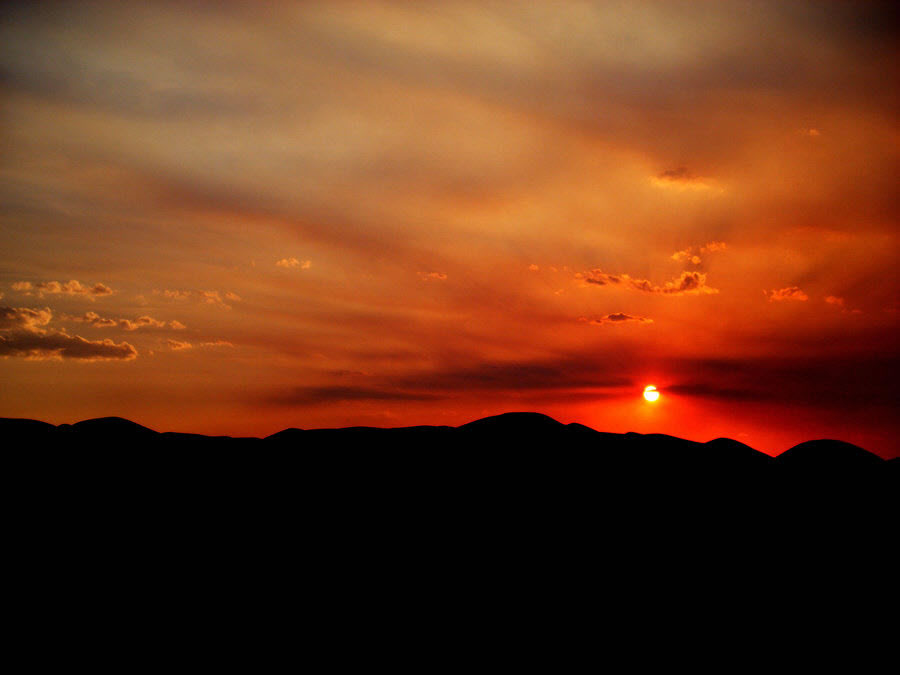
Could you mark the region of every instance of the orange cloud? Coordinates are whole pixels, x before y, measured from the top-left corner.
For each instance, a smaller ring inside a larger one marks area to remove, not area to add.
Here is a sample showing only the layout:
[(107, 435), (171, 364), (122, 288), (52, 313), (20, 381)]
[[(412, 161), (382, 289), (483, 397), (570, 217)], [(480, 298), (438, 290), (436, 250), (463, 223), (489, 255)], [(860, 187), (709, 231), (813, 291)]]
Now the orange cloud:
[(683, 189), (705, 190), (710, 188), (708, 180), (697, 175), (684, 166), (681, 166), (673, 169), (664, 171), (653, 178), (653, 182), (657, 187)]
[(0, 307), (0, 330), (5, 330), (20, 329), (32, 332), (43, 332), (42, 327), (47, 325), (52, 318), (52, 313), (50, 309), (46, 308), (38, 310), (25, 308)]
[(428, 280), (435, 281), (444, 281), (448, 278), (447, 274), (440, 272), (429, 272), (431, 273), (422, 274), (422, 279), (428, 281)]
[(279, 267), (290, 269), (309, 269), (312, 264), (312, 260), (305, 260), (301, 261), (294, 257), (278, 260), (275, 264)]
[(191, 349), (194, 346), (189, 342), (171, 339), (166, 340), (167, 345), (171, 350), (176, 351)]
[(62, 331), (51, 333), (39, 333), (27, 331), (22, 331), (0, 336), (0, 356), (14, 356), (38, 360), (51, 359), (70, 359), (87, 361), (110, 360), (131, 360), (137, 357), (138, 351), (128, 342), (116, 343), (111, 340), (91, 341), (78, 336), (72, 336)]
[(114, 292), (110, 287), (102, 283), (97, 283), (92, 286), (85, 286), (75, 279), (64, 283), (53, 281), (34, 283), (23, 281), (12, 283), (12, 289), (28, 295), (35, 295), (42, 297), (47, 294), (82, 295), (91, 298), (113, 294)]
[(234, 302), (241, 301), (241, 297), (237, 294), (230, 291), (224, 293), (224, 299), (223, 301), (223, 294), (218, 291), (214, 290), (176, 289), (167, 289), (163, 290), (154, 290), (153, 293), (157, 295), (161, 295), (166, 298), (178, 300), (187, 299), (194, 299), (202, 303), (216, 305), (228, 310), (232, 308), (224, 300)]
[(577, 273), (576, 278), (581, 279), (587, 283), (598, 285), (617, 285), (648, 293), (671, 295), (686, 295), (715, 294), (720, 291), (707, 285), (707, 274), (699, 272), (685, 271), (679, 277), (660, 286), (654, 284), (648, 280), (631, 278), (628, 274), (616, 275), (608, 274), (598, 268), (586, 273)]
[(636, 323), (653, 323), (653, 319), (631, 315), (619, 312), (620, 313), (613, 313), (600, 317), (592, 318), (580, 317), (579, 321), (588, 323), (592, 325), (618, 324), (631, 322)]
[(766, 292), (764, 291), (770, 302), (777, 301), (807, 301), (809, 296), (798, 287), (794, 286)]
[(64, 317), (70, 320), (83, 323), (87, 323), (95, 327), (105, 328), (106, 327), (118, 327), (129, 332), (147, 328), (152, 328), (178, 330), (182, 330), (186, 328), (184, 324), (176, 320), (166, 322), (149, 316), (141, 316), (134, 320), (105, 318), (94, 312), (90, 311), (79, 317)]

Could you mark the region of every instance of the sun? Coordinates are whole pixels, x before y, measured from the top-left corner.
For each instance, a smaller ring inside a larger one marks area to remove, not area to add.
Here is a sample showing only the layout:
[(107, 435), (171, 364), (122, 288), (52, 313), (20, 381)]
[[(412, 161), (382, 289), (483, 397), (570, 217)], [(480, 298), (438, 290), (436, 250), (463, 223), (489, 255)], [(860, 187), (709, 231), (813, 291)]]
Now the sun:
[(645, 387), (643, 393), (643, 397), (649, 402), (656, 402), (659, 398), (660, 394), (655, 385), (649, 385)]

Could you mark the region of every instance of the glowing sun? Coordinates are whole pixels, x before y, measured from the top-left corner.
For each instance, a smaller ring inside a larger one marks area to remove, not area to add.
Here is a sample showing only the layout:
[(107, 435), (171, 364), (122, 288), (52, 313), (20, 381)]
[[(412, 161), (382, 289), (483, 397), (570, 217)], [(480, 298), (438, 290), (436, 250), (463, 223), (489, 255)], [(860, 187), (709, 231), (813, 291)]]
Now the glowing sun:
[(660, 394), (655, 385), (649, 385), (645, 387), (643, 393), (643, 397), (649, 402), (656, 402), (659, 398)]

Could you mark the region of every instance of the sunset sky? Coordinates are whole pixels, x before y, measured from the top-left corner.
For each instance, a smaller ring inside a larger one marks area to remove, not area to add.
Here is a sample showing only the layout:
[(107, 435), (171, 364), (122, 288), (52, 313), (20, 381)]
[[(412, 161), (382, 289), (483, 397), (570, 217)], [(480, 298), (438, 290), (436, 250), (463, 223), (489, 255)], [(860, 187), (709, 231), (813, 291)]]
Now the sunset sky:
[[(454, 425), (510, 410), (532, 410), (604, 431), (662, 432), (701, 441), (727, 435), (773, 455), (801, 441), (832, 436), (890, 457), (900, 454), (898, 408), (900, 88), (896, 3), (850, 2), (135, 2), (2, 3), (0, 15), (0, 415), (60, 423), (116, 414), (161, 431), (263, 436), (287, 427)], [(651, 383), (662, 393), (654, 404), (640, 394)]]

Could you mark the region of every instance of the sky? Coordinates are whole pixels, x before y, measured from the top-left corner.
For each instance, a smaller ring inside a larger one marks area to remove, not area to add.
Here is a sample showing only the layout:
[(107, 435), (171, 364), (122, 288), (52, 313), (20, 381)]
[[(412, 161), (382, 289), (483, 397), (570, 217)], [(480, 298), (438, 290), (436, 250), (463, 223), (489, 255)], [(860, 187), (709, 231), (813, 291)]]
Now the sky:
[[(263, 436), (287, 427), (455, 425), (500, 412), (530, 410), (611, 432), (667, 433), (700, 441), (727, 435), (773, 455), (807, 439), (837, 437), (886, 456), (898, 456), (898, 166), (899, 154), (897, 5), (877, 2), (342, 2), (117, 2), (2, 3), (0, 15), (0, 415), (61, 423), (116, 414), (161, 431)], [(654, 404), (640, 395), (652, 383), (662, 394)]]

